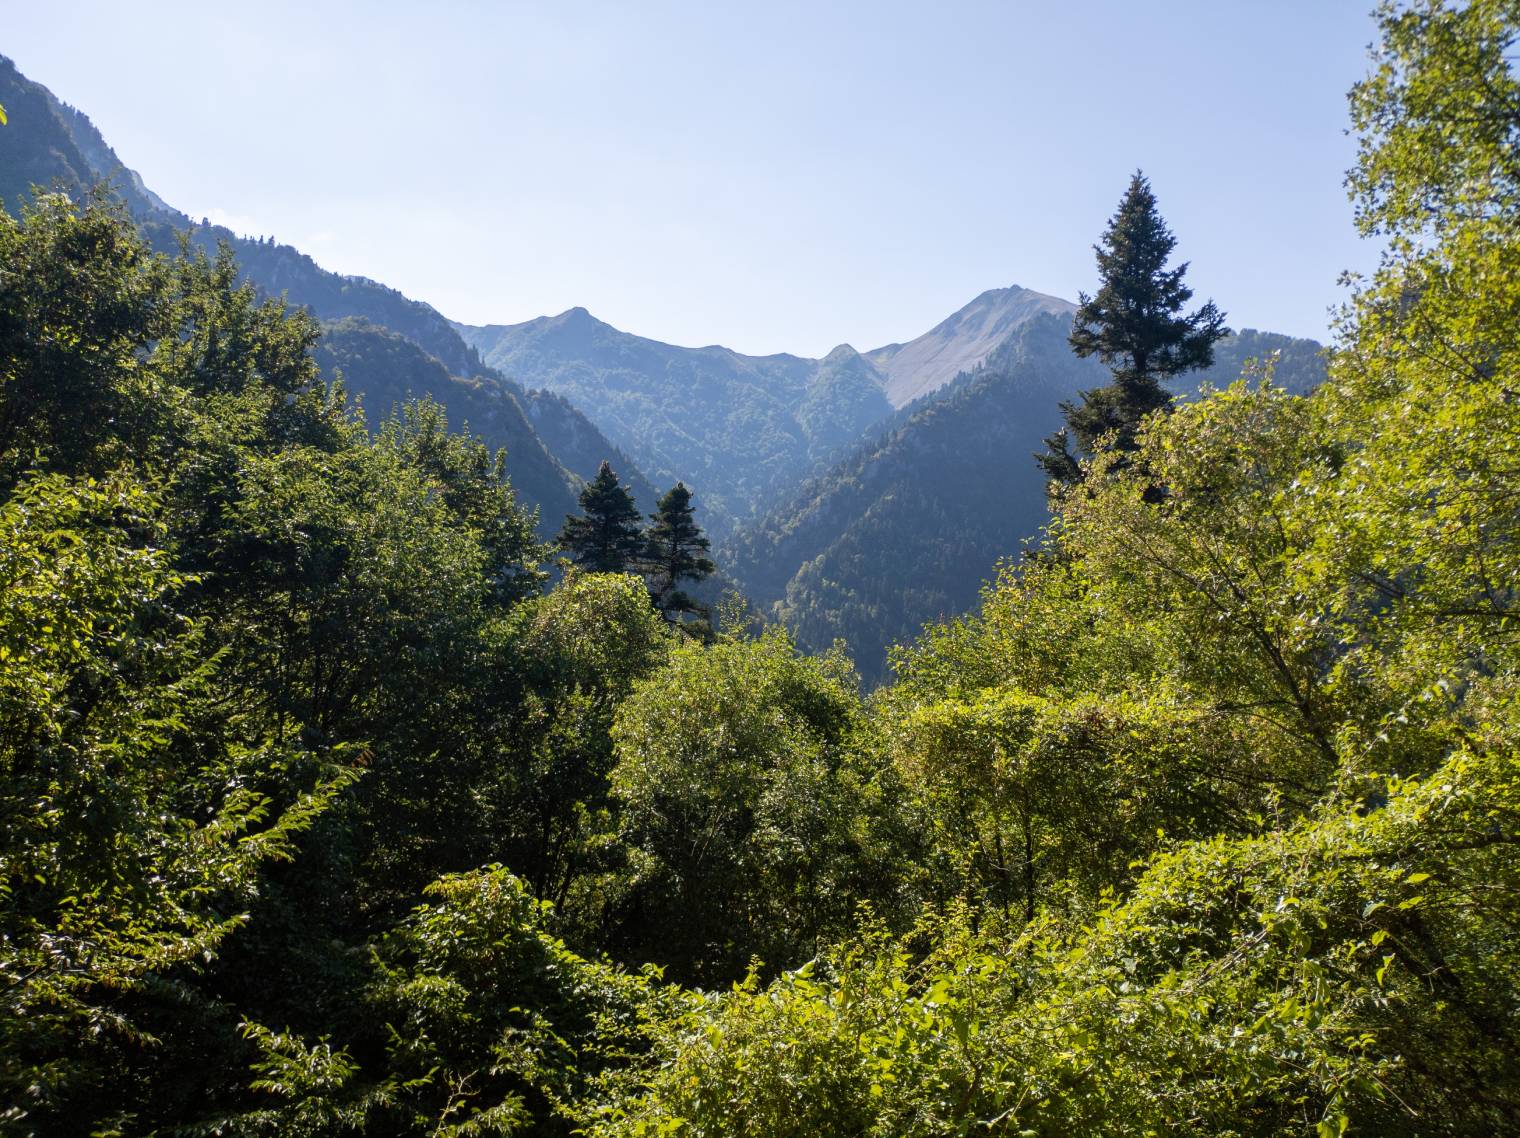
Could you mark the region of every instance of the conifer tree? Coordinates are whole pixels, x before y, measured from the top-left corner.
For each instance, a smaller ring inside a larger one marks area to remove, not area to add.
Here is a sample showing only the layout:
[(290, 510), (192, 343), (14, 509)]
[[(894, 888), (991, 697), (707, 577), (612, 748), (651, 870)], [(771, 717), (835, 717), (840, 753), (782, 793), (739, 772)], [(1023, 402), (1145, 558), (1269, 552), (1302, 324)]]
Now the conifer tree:
[(1081, 294), (1069, 341), (1078, 357), (1096, 356), (1113, 371), (1113, 383), (1081, 393), (1081, 404), (1068, 401), (1061, 404), (1067, 425), (1044, 441), (1048, 450), (1036, 457), (1054, 484), (1072, 484), (1080, 479), (1079, 455), (1093, 453), (1104, 434), (1114, 433), (1116, 449), (1129, 453), (1136, 448), (1135, 433), (1144, 416), (1171, 406), (1172, 397), (1162, 385), (1165, 380), (1212, 364), (1214, 343), (1228, 333), (1224, 316), (1210, 300), (1191, 314), (1182, 314), (1193, 293), (1183, 281), (1188, 264), (1166, 267), (1177, 240), (1160, 215), (1148, 180), (1137, 170), (1096, 251), (1101, 285), (1095, 295)]
[(692, 610), (696, 607), (689, 597), (676, 587), (682, 579), (701, 580), (715, 572), (715, 564), (705, 555), (711, 544), (695, 520), (690, 491), (683, 483), (679, 482), (658, 501), (657, 512), (650, 515), (653, 523), (648, 530), (645, 551), (646, 570), (650, 576), (651, 594), (657, 607), (667, 614)]
[(561, 550), (582, 567), (593, 572), (625, 572), (637, 561), (644, 545), (644, 539), (639, 523), (639, 514), (632, 494), (622, 485), (607, 461), (603, 461), (595, 478), (584, 487), (579, 498), (582, 516), (568, 515), (556, 540)]

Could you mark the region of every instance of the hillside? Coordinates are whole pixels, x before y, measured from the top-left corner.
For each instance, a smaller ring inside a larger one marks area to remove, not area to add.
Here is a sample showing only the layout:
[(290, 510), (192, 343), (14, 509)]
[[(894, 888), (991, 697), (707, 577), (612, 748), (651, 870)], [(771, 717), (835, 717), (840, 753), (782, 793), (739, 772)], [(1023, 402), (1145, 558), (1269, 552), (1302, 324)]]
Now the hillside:
[(1060, 422), (1059, 401), (1104, 380), (1102, 367), (1074, 359), (1064, 341), (1069, 321), (1052, 314), (1039, 314), (1014, 332), (976, 374), (967, 374), (954, 389), (900, 416), (882, 436), (866, 444), (722, 546), (723, 558), (755, 601), (788, 626), (804, 646), (823, 649), (840, 637), (845, 640), (868, 683), (882, 678), (887, 646), (909, 639), (926, 621), (966, 610), (998, 558), (1017, 552), (1023, 539), (1038, 532), (1046, 513), (1042, 476), (1029, 456)]
[[(813, 651), (845, 639), (866, 681), (883, 679), (887, 647), (915, 636), (926, 622), (967, 612), (1000, 559), (1017, 555), (1048, 520), (1043, 477), (1032, 457), (1043, 438), (1061, 425), (1059, 402), (1107, 381), (1107, 371), (1094, 360), (1078, 360), (1067, 347), (1068, 313), (1040, 310), (1018, 324), (979, 365), (900, 412), (879, 437), (863, 444), (827, 472), (809, 480), (763, 518), (734, 535), (720, 549), (723, 559), (751, 597)], [(1217, 344), (1215, 366), (1176, 385), (1178, 396), (1187, 396), (1206, 383), (1222, 388), (1239, 377), (1246, 361), (1278, 352), (1275, 383), (1289, 391), (1306, 392), (1323, 380), (1325, 364), (1316, 343), (1248, 329)], [(962, 313), (984, 315), (997, 294), (985, 294)], [(939, 327), (953, 331), (954, 318)]]
[(870, 366), (850, 349), (837, 350), (824, 362), (784, 354), (753, 358), (723, 347), (684, 348), (622, 332), (578, 307), (557, 315), (508, 326), (456, 326), (489, 365), (525, 385), (555, 391), (586, 411), (600, 429), (654, 479), (665, 484), (679, 479), (702, 490), (713, 528), (718, 532), (762, 510), (772, 498), (845, 441), (851, 441), (892, 411)]
[(540, 529), (546, 536), (556, 531), (564, 514), (575, 507), (576, 477), (593, 471), (602, 457), (624, 461), (620, 471), (635, 484), (641, 507), (655, 496), (648, 482), (584, 417), (567, 406), (545, 417), (563, 438), (575, 437), (575, 452), (561, 461), (538, 435), (526, 412), (529, 401), (524, 392), (491, 370), (436, 309), (375, 281), (326, 271), (299, 249), (268, 239), (250, 239), (219, 226), (195, 223), (149, 190), (139, 175), (127, 168), (85, 114), (61, 102), (46, 88), (22, 76), (11, 61), (0, 56), (0, 104), (8, 109), (10, 123), (0, 134), (0, 197), (8, 209), (17, 210), (35, 184), (76, 194), (100, 182), (119, 196), (153, 248), (170, 255), (187, 233), (194, 247), (213, 255), (222, 243), (233, 251), (241, 276), (266, 296), (281, 297), (324, 321), (324, 335), (339, 338), (318, 353), (327, 368), (342, 366), (350, 391), (363, 399), (370, 414), (384, 414), (405, 395), (430, 395), (442, 403), (455, 425), (467, 420), (492, 448), (507, 447), (509, 472), (525, 503), (540, 510)]
[(540, 509), (539, 532), (549, 537), (558, 527), (564, 514), (576, 508), (572, 479), (533, 428), (516, 393), (500, 381), (485, 375), (468, 378), (452, 375), (442, 363), (403, 335), (361, 319), (348, 318), (323, 325), (322, 334), (313, 354), (327, 379), (342, 378), (347, 388), (358, 396), (367, 422), (372, 429), (398, 405), (412, 398), (431, 397), (447, 410), (451, 426), (480, 436), (494, 448), (506, 447), (514, 487), (525, 503)]
[(1262, 363), (1272, 359), (1272, 380), (1274, 385), (1294, 394), (1306, 394), (1320, 385), (1327, 376), (1326, 349), (1317, 341), (1245, 328), (1226, 337), (1215, 345), (1213, 367), (1186, 377), (1172, 388), (1179, 398), (1193, 395), (1203, 384), (1222, 389), (1239, 378), (1250, 360)]

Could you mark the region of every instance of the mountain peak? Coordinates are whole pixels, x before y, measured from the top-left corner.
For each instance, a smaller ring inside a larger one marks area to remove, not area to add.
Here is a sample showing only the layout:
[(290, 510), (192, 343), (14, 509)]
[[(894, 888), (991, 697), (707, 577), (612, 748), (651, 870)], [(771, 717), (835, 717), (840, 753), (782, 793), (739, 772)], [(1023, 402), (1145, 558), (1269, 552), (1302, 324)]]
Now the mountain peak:
[(1042, 312), (1070, 317), (1077, 309), (1071, 302), (1016, 285), (985, 291), (919, 338), (902, 345), (889, 345), (866, 354), (886, 378), (885, 391), (893, 406), (899, 408), (946, 385), (958, 375), (979, 366), (1015, 329)]
[(506, 326), (535, 330), (538, 334), (552, 337), (558, 342), (587, 342), (598, 338), (605, 333), (619, 334), (616, 329), (595, 317), (583, 306), (574, 306), (556, 315), (539, 317), (517, 326)]

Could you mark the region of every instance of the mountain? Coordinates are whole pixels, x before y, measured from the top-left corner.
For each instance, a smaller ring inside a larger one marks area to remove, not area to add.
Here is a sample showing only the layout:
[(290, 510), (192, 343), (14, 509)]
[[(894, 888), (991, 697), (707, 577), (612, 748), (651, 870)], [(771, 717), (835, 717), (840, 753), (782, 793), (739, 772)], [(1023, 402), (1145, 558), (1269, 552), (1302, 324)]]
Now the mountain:
[(677, 478), (704, 489), (717, 531), (750, 520), (802, 479), (908, 403), (936, 392), (956, 376), (978, 366), (1023, 323), (1040, 314), (1070, 315), (1075, 308), (1068, 302), (1016, 286), (986, 292), (917, 339), (861, 353), (844, 343), (820, 360), (791, 355), (747, 356), (724, 347), (682, 348), (622, 332), (579, 308), (515, 325), (455, 326), (489, 365), (531, 387), (546, 388), (568, 396), (644, 469), (668, 482)]
[[(507, 447), (509, 472), (524, 501), (540, 508), (541, 532), (550, 536), (574, 507), (579, 485), (604, 458), (612, 462), (647, 514), (661, 487), (682, 479), (698, 493), (704, 525), (719, 539), (743, 526), (725, 547), (740, 559), (738, 574), (759, 598), (809, 637), (821, 638), (861, 624), (851, 611), (902, 612), (888, 621), (893, 640), (930, 618), (964, 608), (998, 556), (1013, 552), (1043, 521), (1043, 487), (1024, 463), (1026, 436), (1058, 426), (1057, 402), (1105, 378), (1049, 351), (1044, 376), (1033, 376), (1028, 358), (1010, 379), (1009, 366), (1035, 329), (1070, 322), (1071, 302), (1017, 286), (989, 290), (914, 340), (861, 352), (842, 344), (820, 360), (790, 355), (748, 356), (720, 346), (680, 348), (620, 331), (580, 308), (515, 325), (466, 327), (376, 281), (329, 272), (291, 246), (193, 222), (154, 194), (119, 158), (84, 114), (67, 106), (0, 56), (0, 102), (10, 110), (10, 126), (0, 130), (0, 198), (14, 208), (34, 183), (55, 184), (75, 193), (96, 182), (108, 183), (158, 249), (172, 251), (185, 234), (203, 251), (229, 245), (243, 275), (263, 293), (305, 307), (324, 323), (319, 360), (378, 416), (406, 395), (431, 395), (493, 446)], [(1281, 352), (1276, 381), (1292, 390), (1308, 389), (1324, 371), (1313, 343), (1250, 330), (1220, 345), (1217, 365), (1202, 377), (1220, 385), (1235, 377), (1245, 356)], [(988, 481), (969, 460), (979, 455), (990, 467), (1019, 468), (1001, 504), (978, 517), (950, 503), (940, 473), (957, 471), (966, 484)], [(901, 582), (887, 534), (911, 551), (927, 540), (946, 547), (926, 560), (941, 583)], [(987, 416), (967, 437), (987, 444), (941, 455), (940, 471), (925, 468), (951, 418)], [(856, 634), (864, 662), (881, 654)], [(878, 565), (849, 551), (882, 549)], [(960, 515), (953, 533), (933, 519)]]
[[(1033, 306), (977, 365), (919, 395), (880, 432), (826, 472), (807, 481), (760, 519), (731, 536), (720, 548), (720, 557), (763, 613), (787, 625), (804, 647), (818, 651), (843, 638), (868, 684), (884, 679), (888, 647), (912, 639), (927, 622), (968, 611), (1000, 559), (1017, 555), (1047, 522), (1043, 475), (1032, 458), (1045, 437), (1062, 424), (1059, 403), (1110, 379), (1098, 361), (1077, 359), (1066, 343), (1073, 306), (1058, 302)], [(1183, 397), (1205, 382), (1222, 387), (1239, 376), (1246, 361), (1279, 352), (1275, 382), (1292, 391), (1306, 391), (1324, 378), (1324, 361), (1315, 342), (1247, 329), (1218, 343), (1215, 366), (1175, 385)], [(985, 294), (961, 311), (978, 319), (946, 322), (915, 344), (953, 350), (959, 328), (963, 347), (985, 337), (1003, 313), (1026, 300), (1001, 291)]]
[(894, 408), (901, 408), (940, 389), (961, 375), (982, 365), (1017, 329), (1037, 315), (1048, 314), (1069, 318), (1077, 309), (1071, 302), (1014, 285), (1003, 289), (988, 290), (923, 335), (905, 344), (893, 344), (868, 352), (866, 357), (883, 377), (883, 390)]
[(719, 532), (759, 511), (776, 493), (892, 411), (873, 367), (850, 348), (836, 349), (825, 362), (789, 355), (747, 356), (723, 347), (683, 348), (623, 332), (579, 308), (513, 325), (455, 326), (490, 366), (528, 386), (557, 392), (583, 408), (605, 434), (662, 484), (680, 479), (702, 491), (712, 527)]
[(1065, 343), (1070, 318), (1041, 311), (1014, 329), (975, 372), (963, 373), (954, 388), (899, 415), (888, 429), (728, 541), (721, 554), (753, 600), (810, 648), (846, 639), (868, 684), (882, 678), (888, 646), (909, 639), (927, 621), (967, 610), (998, 558), (1017, 552), (1022, 538), (1037, 533), (1045, 519), (1044, 480), (1030, 455), (1060, 422), (1059, 402), (1103, 381), (1107, 373), (1097, 363), (1076, 360)]
[(341, 369), (351, 392), (364, 398), (366, 413), (382, 415), (406, 396), (431, 395), (444, 406), (455, 426), (466, 422), (493, 447), (507, 447), (509, 474), (523, 501), (540, 509), (540, 532), (550, 536), (576, 504), (580, 478), (589, 476), (603, 457), (613, 460), (645, 509), (653, 509), (654, 490), (632, 463), (583, 416), (567, 405), (541, 411), (539, 419), (562, 439), (574, 438), (574, 451), (561, 459), (538, 433), (528, 415), (535, 398), (485, 365), (449, 322), (432, 307), (367, 278), (332, 273), (292, 246), (240, 236), (225, 228), (192, 221), (149, 190), (138, 174), (126, 167), (85, 114), (59, 101), (48, 89), (24, 77), (9, 59), (0, 56), (0, 105), (7, 107), (10, 123), (0, 131), (0, 203), (16, 212), (35, 184), (77, 195), (100, 183), (118, 196), (155, 249), (171, 254), (187, 234), (193, 246), (212, 256), (223, 243), (234, 253), (241, 276), (264, 294), (307, 309), (324, 324), (318, 359), (329, 373)]
[(1173, 385), (1174, 394), (1180, 397), (1192, 395), (1203, 384), (1222, 389), (1238, 379), (1249, 362), (1273, 360), (1272, 379), (1274, 384), (1293, 394), (1307, 394), (1326, 379), (1327, 363), (1324, 346), (1313, 340), (1245, 328), (1226, 337), (1215, 345), (1213, 365), (1204, 371), (1183, 377), (1181, 382)]
[(849, 344), (841, 344), (816, 363), (796, 415), (804, 433), (809, 456), (815, 459), (836, 456), (841, 449), (858, 441), (864, 431), (890, 414), (890, 406), (883, 401), (883, 375)]

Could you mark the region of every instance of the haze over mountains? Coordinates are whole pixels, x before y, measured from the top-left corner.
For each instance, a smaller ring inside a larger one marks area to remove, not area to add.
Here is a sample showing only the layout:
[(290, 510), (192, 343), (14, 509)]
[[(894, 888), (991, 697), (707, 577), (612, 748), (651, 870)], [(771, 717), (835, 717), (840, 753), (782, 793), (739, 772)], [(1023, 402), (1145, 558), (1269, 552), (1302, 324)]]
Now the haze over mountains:
[[(229, 245), (241, 272), (262, 293), (307, 308), (324, 326), (316, 357), (329, 378), (340, 374), (373, 423), (403, 399), (428, 395), (445, 406), (451, 421), (508, 450), (508, 471), (521, 499), (540, 510), (540, 534), (551, 537), (602, 459), (610, 460), (648, 513), (658, 492), (680, 479), (694, 489), (701, 521), (719, 546), (719, 565), (770, 616), (785, 622), (809, 649), (846, 639), (868, 681), (882, 677), (887, 648), (931, 620), (965, 611), (1000, 559), (1016, 554), (1046, 519), (1043, 480), (1030, 455), (1059, 423), (1059, 402), (1105, 380), (1100, 365), (1075, 359), (1064, 341), (1075, 304), (1018, 285), (987, 290), (917, 338), (862, 351), (843, 343), (819, 360), (793, 355), (749, 356), (721, 346), (679, 347), (620, 331), (580, 307), (513, 325), (466, 326), (377, 282), (328, 272), (295, 248), (194, 221), (154, 194), (117, 156), (89, 120), (0, 57), (0, 99), (12, 121), (0, 134), (0, 199), (14, 212), (34, 183), (73, 191), (106, 181), (157, 249), (172, 250), (183, 236), (209, 253)], [(1312, 386), (1324, 372), (1317, 343), (1248, 330), (1222, 343), (1208, 380), (1227, 384), (1247, 357), (1280, 351), (1278, 380), (1293, 389)]]
[[(266, 296), (283, 297), (324, 322), (360, 321), (344, 335), (346, 354), (358, 358), (357, 340), (390, 331), (436, 361), (436, 367), (419, 367), (415, 354), (395, 353), (393, 343), (377, 341), (367, 352), (376, 358), (391, 354), (410, 382), (381, 382), (373, 368), (349, 378), (351, 391), (365, 397), (369, 413), (384, 415), (402, 390), (431, 395), (444, 405), (455, 427), (467, 422), (493, 446), (509, 448), (513, 483), (528, 504), (540, 507), (542, 532), (552, 534), (565, 513), (574, 509), (578, 475), (545, 448), (522, 407), (527, 394), (506, 378), (490, 372), (438, 311), (374, 281), (327, 272), (299, 250), (268, 240), (246, 238), (220, 226), (198, 224), (162, 201), (123, 163), (83, 113), (63, 104), (46, 88), (25, 78), (8, 59), (0, 56), (0, 104), (8, 108), (10, 123), (0, 134), (0, 200), (14, 213), (35, 184), (77, 193), (101, 183), (118, 195), (149, 241), (161, 251), (173, 251), (183, 236), (210, 255), (224, 242), (231, 249), (242, 276)], [(330, 352), (326, 362), (336, 366), (339, 356)]]
[(1074, 304), (1017, 286), (987, 291), (918, 338), (862, 352), (842, 343), (821, 360), (787, 355), (748, 356), (721, 346), (679, 347), (622, 332), (580, 308), (514, 325), (456, 328), (488, 365), (529, 385), (559, 392), (578, 405), (593, 408), (599, 426), (657, 480), (683, 479), (702, 490), (711, 528), (721, 534), (755, 516), (819, 465), (906, 405), (942, 389), (962, 373), (976, 369), (1026, 321), (1042, 312), (1070, 317)]

